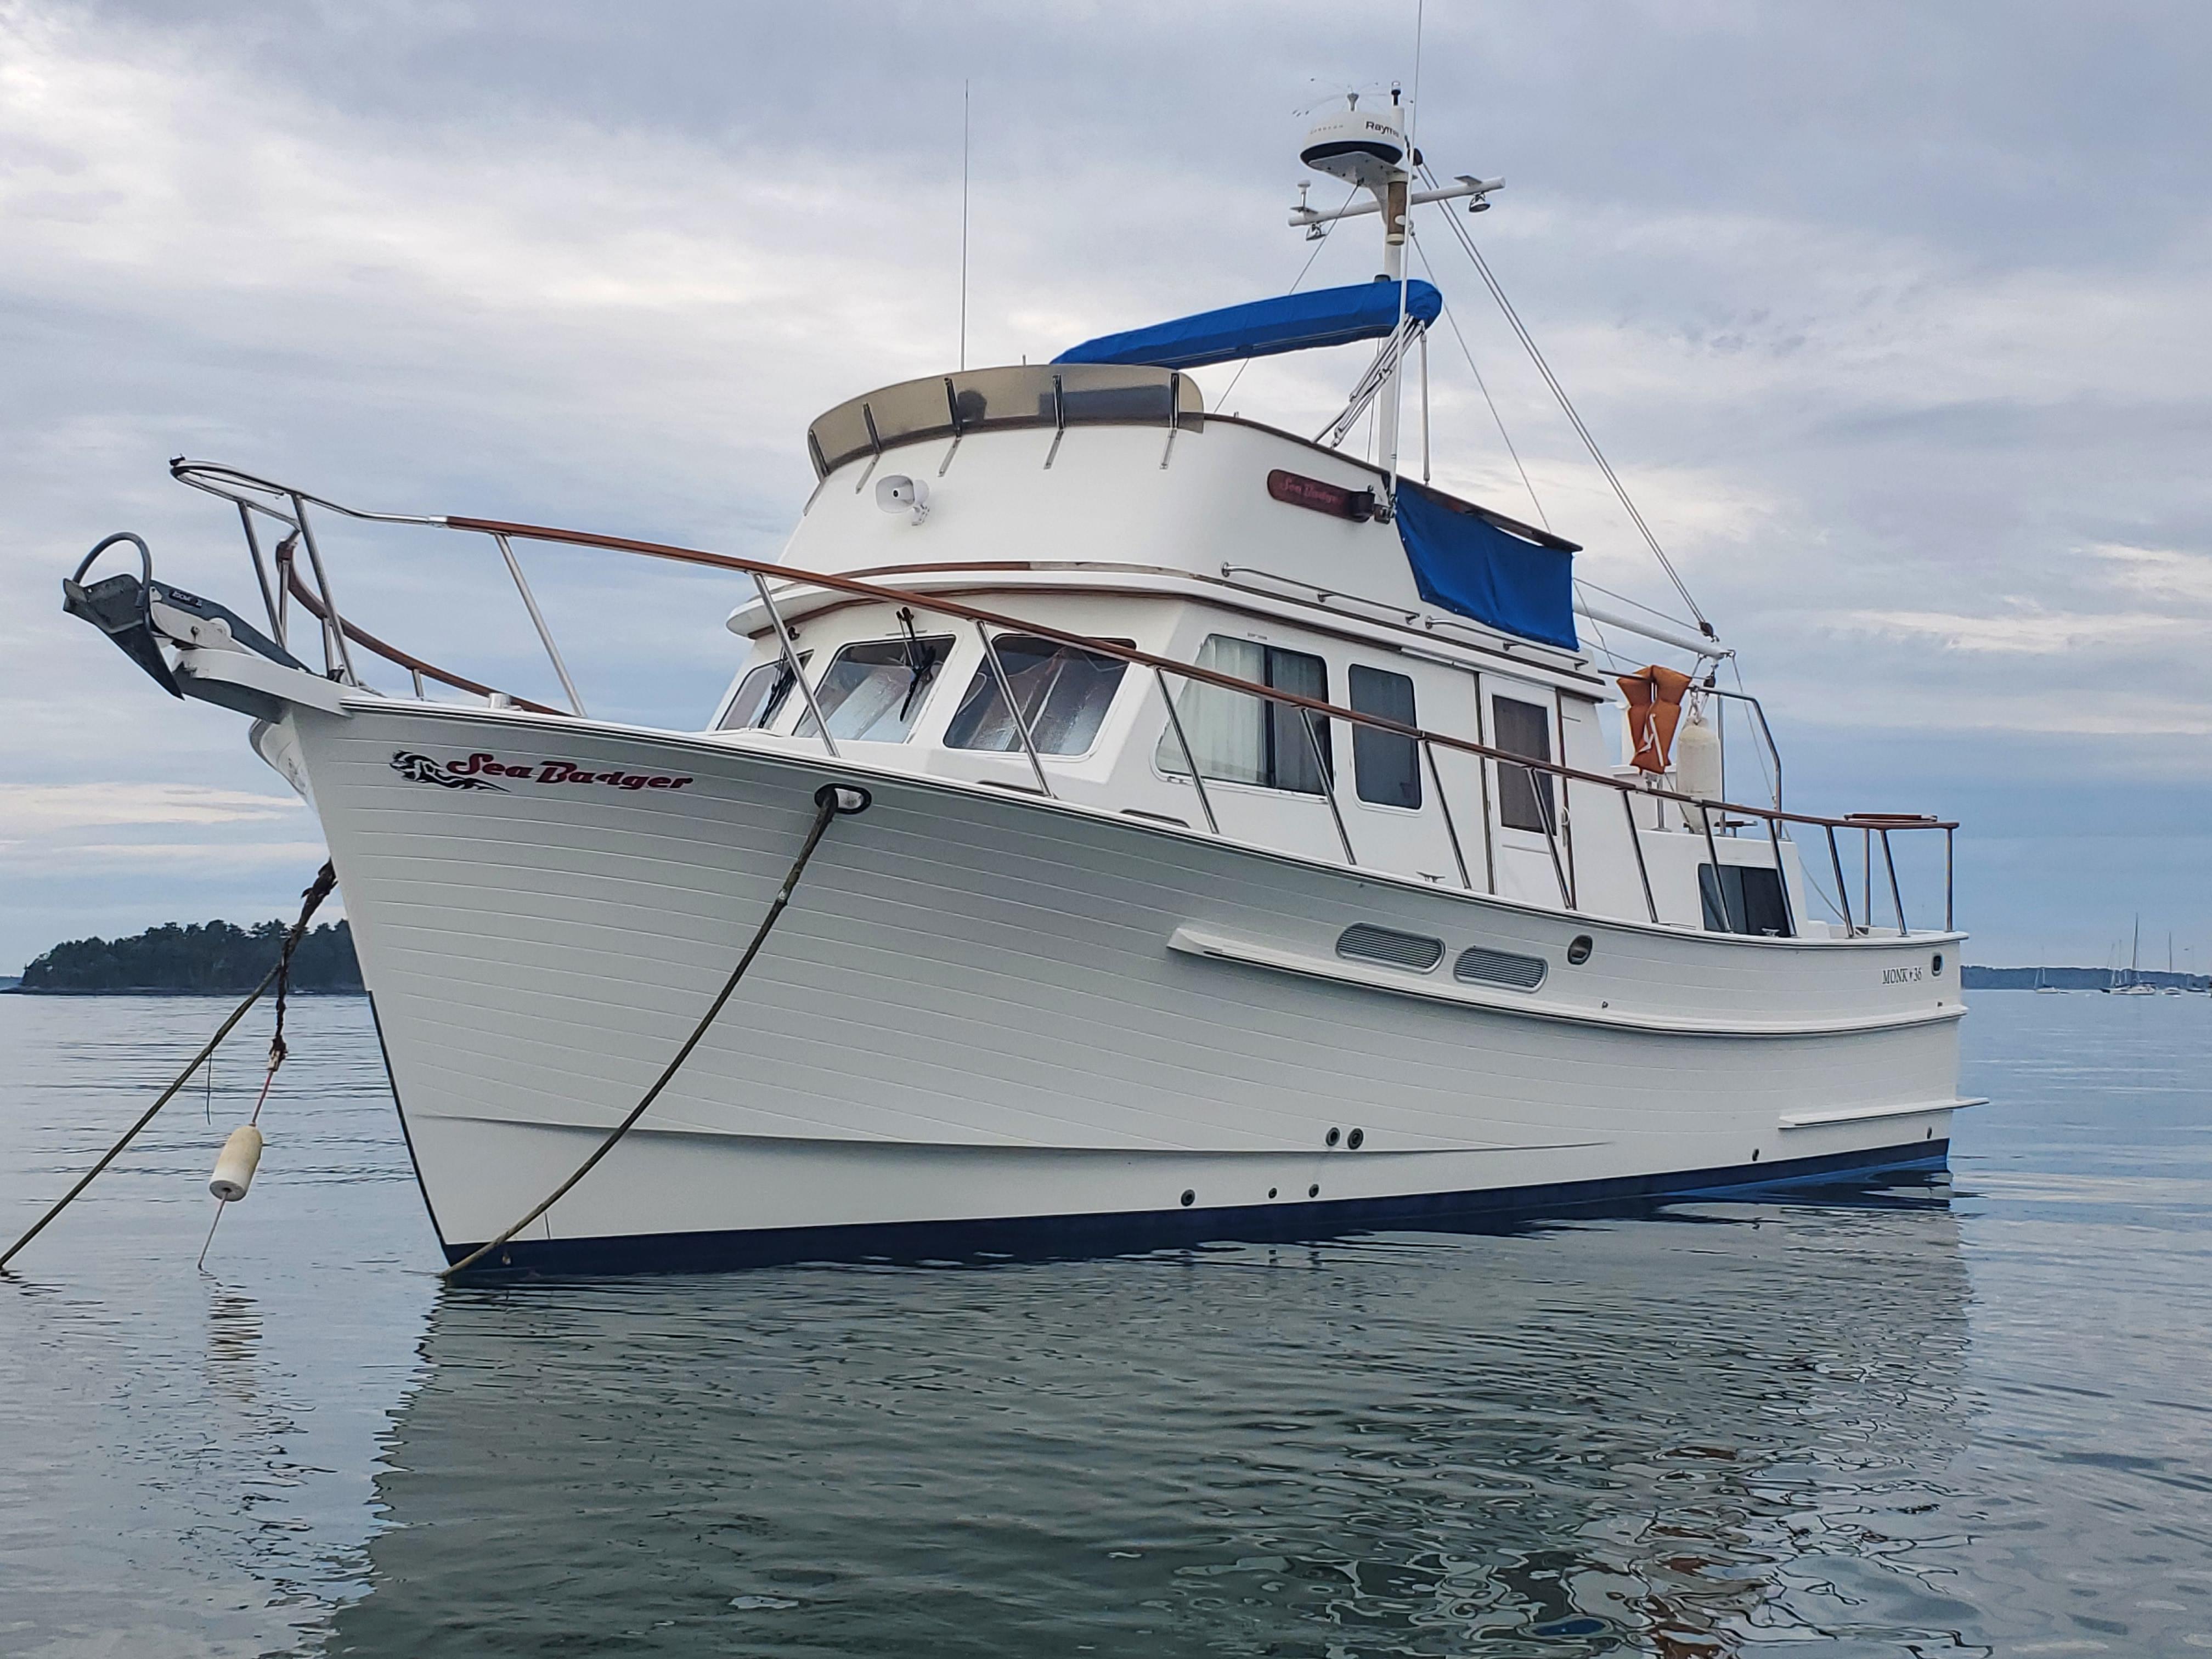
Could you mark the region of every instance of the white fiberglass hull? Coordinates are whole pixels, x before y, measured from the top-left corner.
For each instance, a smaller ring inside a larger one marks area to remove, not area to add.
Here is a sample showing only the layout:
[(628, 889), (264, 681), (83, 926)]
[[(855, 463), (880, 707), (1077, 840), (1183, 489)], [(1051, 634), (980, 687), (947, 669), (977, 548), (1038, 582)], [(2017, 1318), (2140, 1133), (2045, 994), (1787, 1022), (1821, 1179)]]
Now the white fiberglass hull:
[[(264, 744), (301, 769), (327, 831), (423, 1191), (449, 1258), (500, 1232), (566, 1177), (652, 1085), (729, 973), (799, 846), (823, 781), (859, 781), (872, 805), (832, 824), (780, 927), (710, 1033), (643, 1121), (593, 1173), (502, 1254), (500, 1266), (586, 1270), (827, 1255), (934, 1254), (1304, 1231), (1942, 1163), (1956, 1093), (1957, 971), (1936, 967), (1928, 942), (1747, 940), (1547, 912), (1285, 858), (999, 791), (886, 775), (810, 756), (501, 713), (353, 702), (343, 717), (298, 706)], [(1338, 936), (1360, 922), (1443, 939), (1443, 963), (1427, 974), (1339, 957)], [(1478, 944), (1549, 963), (1535, 992), (1455, 981), (1456, 953)], [(1577, 935), (1594, 941), (1586, 964), (1567, 959)]]

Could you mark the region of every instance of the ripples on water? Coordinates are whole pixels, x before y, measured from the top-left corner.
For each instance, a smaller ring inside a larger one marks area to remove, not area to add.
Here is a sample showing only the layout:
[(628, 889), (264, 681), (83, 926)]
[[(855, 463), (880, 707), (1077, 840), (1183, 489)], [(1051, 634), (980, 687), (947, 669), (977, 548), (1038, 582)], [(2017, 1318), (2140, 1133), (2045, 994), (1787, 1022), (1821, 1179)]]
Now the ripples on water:
[[(149, 1139), (0, 1285), (0, 1650), (10, 1653), (643, 1654), (1723, 1654), (1813, 1639), (1824, 1654), (2180, 1653), (2212, 1650), (2212, 1297), (2205, 1176), (2212, 1172), (2212, 1009), (2203, 1000), (1989, 994), (1970, 1021), (1971, 1089), (1998, 1103), (1960, 1120), (1957, 1185), (1788, 1206), (1708, 1205), (1505, 1236), (1407, 1236), (1079, 1262), (915, 1269), (843, 1267), (444, 1292), (361, 1001), (303, 1003), (259, 1180), (195, 1275), (213, 1150), (250, 1104), (251, 1048), (223, 1061), (210, 1114), (180, 1098)], [(10, 1223), (63, 1186), (221, 1014), (205, 1001), (0, 998), (0, 1199)]]

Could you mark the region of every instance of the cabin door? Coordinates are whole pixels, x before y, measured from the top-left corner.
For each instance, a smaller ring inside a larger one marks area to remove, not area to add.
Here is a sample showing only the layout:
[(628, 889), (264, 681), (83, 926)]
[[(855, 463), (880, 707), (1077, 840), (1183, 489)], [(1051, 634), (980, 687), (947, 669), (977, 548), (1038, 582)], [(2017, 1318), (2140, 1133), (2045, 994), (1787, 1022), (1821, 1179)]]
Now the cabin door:
[[(1568, 903), (1573, 883), (1565, 794), (1558, 778), (1542, 771), (1501, 760), (1486, 763), (1486, 800), (1497, 891), (1502, 896), (1547, 906)], [(1481, 740), (1491, 749), (1559, 764), (1563, 750), (1557, 694), (1550, 688), (1508, 676), (1486, 672), (1478, 677)]]

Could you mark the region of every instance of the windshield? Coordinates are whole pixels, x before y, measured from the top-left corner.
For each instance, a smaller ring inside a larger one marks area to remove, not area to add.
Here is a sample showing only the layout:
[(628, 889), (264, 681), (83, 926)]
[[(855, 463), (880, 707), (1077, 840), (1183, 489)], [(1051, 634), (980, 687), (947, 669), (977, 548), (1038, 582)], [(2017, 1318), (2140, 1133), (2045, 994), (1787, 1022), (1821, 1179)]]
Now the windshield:
[[(816, 689), (816, 698), (832, 738), (898, 742), (908, 738), (939, 669), (951, 651), (951, 636), (908, 636), (847, 646), (839, 652)], [(799, 722), (799, 736), (819, 734), (811, 712)]]

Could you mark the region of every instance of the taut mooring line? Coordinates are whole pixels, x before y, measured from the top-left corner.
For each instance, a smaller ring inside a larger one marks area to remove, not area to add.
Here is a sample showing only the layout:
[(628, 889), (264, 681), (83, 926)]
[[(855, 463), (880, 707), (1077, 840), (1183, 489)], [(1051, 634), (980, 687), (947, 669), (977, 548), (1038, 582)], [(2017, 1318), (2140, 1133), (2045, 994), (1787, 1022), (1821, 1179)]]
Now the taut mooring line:
[(91, 1184), (128, 1146), (208, 1059), (251, 1008), (288, 968), (294, 951), (316, 909), (337, 884), (333, 865), (326, 861), (304, 894), (301, 913), (285, 939), (276, 963), (256, 988), (228, 1018), (186, 1067), (100, 1159), (0, 1256), (0, 1270)]
[(641, 1099), (580, 1166), (542, 1201), (497, 1236), (443, 1270), (438, 1277), (448, 1281), (508, 1242), (578, 1185), (636, 1124), (689, 1058), (735, 991), (788, 903), (807, 866), (835, 817), (865, 811), (871, 800), (867, 791), (849, 786), (825, 785), (814, 793), (818, 812), (794, 861), (741, 957), (696, 1025)]

